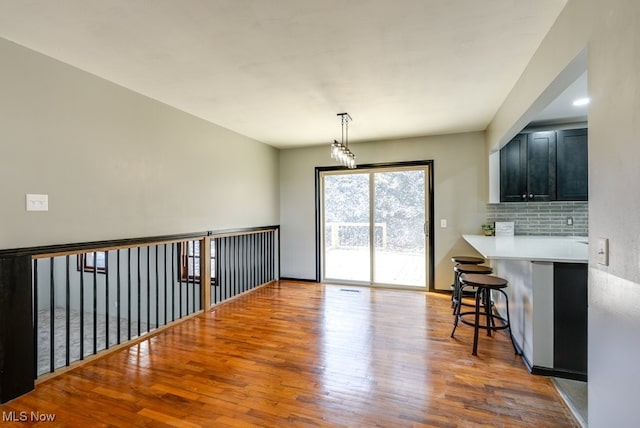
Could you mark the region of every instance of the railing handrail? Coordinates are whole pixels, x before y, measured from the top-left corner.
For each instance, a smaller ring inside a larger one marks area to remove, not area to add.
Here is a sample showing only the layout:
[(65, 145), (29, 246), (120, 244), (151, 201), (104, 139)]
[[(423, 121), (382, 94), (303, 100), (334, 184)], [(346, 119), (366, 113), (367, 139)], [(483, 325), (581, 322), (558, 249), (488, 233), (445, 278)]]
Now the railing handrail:
[(22, 256), (31, 256), (35, 258), (70, 255), (74, 254), (87, 252), (108, 251), (147, 245), (154, 245), (177, 242), (188, 240), (200, 239), (208, 236), (214, 238), (254, 233), (259, 233), (274, 230), (279, 230), (279, 225), (253, 227), (215, 230), (168, 235), (96, 241), (77, 243), (72, 243), (27, 247), (12, 249), (0, 249), (0, 258)]

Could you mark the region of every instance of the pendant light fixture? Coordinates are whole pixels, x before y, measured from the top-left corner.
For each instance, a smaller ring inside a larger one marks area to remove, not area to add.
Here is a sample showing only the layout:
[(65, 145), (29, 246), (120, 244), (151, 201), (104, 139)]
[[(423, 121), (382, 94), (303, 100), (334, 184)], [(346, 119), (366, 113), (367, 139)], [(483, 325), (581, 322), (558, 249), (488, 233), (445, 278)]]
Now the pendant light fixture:
[(336, 114), (341, 117), (342, 137), (341, 142), (334, 140), (331, 146), (331, 157), (346, 167), (350, 169), (356, 168), (355, 154), (348, 148), (348, 124), (352, 119), (350, 115), (347, 112)]

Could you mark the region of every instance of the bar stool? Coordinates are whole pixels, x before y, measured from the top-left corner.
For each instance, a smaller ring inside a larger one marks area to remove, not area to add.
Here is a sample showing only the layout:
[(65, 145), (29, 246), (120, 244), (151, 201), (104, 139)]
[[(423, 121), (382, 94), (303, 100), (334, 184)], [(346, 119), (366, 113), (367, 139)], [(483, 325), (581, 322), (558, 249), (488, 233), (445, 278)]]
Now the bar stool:
[(463, 274), (482, 274), (487, 275), (493, 273), (493, 269), (489, 266), (472, 264), (459, 264), (454, 267), (454, 280), (452, 296), (452, 306), (454, 315), (459, 311), (459, 307), (464, 304), (461, 300), (464, 296), (462, 291), (463, 287), (461, 286), (460, 277)]
[[(459, 321), (463, 323), (474, 327), (474, 339), (472, 351), (472, 355), (477, 355), (478, 337), (479, 329), (485, 329), (488, 336), (491, 336), (491, 332), (504, 329), (508, 330), (510, 339), (516, 355), (520, 354), (519, 353), (512, 336), (510, 325), (508, 297), (504, 290), (507, 287), (508, 281), (502, 278), (496, 276), (483, 274), (473, 274), (463, 273), (460, 277), (461, 288), (468, 286), (476, 287), (475, 306), (475, 311), (462, 312), (458, 309), (451, 337), (453, 337)], [(506, 309), (506, 316), (504, 317), (499, 315), (493, 311), (493, 303), (491, 297), (492, 290), (499, 292), (504, 296)], [(469, 321), (463, 317), (473, 314), (473, 321)], [(496, 325), (495, 320), (501, 321), (502, 325)], [(485, 318), (484, 323), (481, 323), (481, 317)]]
[(461, 264), (478, 265), (484, 263), (485, 261), (482, 257), (468, 256), (454, 256), (450, 259), (454, 264), (454, 278), (453, 282), (451, 286), (452, 290), (452, 308), (454, 308), (454, 291), (455, 291), (458, 278), (458, 274), (455, 270), (455, 266)]

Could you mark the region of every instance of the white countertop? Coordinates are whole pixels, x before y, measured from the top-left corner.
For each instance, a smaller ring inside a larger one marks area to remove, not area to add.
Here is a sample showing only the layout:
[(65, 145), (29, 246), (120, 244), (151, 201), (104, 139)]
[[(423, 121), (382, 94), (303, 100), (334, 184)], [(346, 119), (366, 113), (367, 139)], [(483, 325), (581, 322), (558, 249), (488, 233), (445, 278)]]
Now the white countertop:
[(485, 259), (507, 259), (554, 262), (583, 263), (588, 263), (588, 250), (587, 237), (547, 236), (515, 236), (501, 237), (477, 235), (463, 235), (464, 239), (480, 253)]

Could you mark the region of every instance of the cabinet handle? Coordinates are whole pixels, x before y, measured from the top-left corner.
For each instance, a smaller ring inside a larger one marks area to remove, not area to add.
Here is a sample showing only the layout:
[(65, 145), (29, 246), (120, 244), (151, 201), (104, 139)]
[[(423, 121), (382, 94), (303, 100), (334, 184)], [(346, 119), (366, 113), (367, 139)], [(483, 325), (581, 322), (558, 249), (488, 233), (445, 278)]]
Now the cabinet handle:
[(529, 199), (534, 199), (534, 194), (532, 193), (529, 194)]
[(522, 197), (521, 197), (523, 200), (526, 199), (527, 195), (526, 194), (522, 194)]

